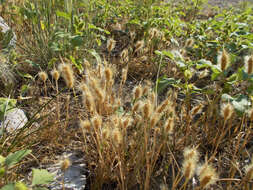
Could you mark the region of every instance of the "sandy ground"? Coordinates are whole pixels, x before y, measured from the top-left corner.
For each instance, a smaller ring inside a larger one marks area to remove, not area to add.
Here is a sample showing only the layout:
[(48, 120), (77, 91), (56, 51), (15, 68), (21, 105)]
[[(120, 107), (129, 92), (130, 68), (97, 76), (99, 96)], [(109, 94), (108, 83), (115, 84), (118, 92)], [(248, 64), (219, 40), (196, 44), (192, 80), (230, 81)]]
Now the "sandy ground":
[(253, 3), (253, 0), (208, 0), (208, 2), (209, 4), (214, 6), (225, 7), (234, 6), (238, 4), (239, 3), (245, 2), (249, 2)]

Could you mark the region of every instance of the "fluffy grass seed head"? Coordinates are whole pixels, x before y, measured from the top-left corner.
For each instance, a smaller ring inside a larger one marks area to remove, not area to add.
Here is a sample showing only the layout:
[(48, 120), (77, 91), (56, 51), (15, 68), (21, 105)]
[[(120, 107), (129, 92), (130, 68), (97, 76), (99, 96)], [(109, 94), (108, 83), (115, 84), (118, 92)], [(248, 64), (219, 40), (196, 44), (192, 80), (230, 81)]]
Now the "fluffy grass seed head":
[(45, 83), (48, 78), (48, 76), (46, 72), (42, 71), (38, 73), (40, 79)]
[(135, 100), (139, 99), (142, 95), (142, 90), (141, 86), (136, 86), (133, 91), (133, 96), (134, 100)]
[(161, 113), (166, 110), (166, 109), (170, 102), (169, 99), (167, 99), (163, 101), (162, 104), (157, 107), (156, 112), (160, 114)]
[(245, 177), (246, 181), (249, 181), (253, 179), (253, 162), (252, 160), (251, 164), (250, 164), (245, 167), (245, 171), (246, 175)]
[(210, 73), (208, 69), (206, 69), (204, 70), (199, 72), (198, 75), (200, 79), (201, 79), (209, 75), (209, 73)]
[(82, 97), (83, 99), (83, 104), (85, 105), (89, 112), (93, 113), (95, 111), (94, 106), (95, 108), (94, 98), (89, 90), (87, 90), (86, 92), (85, 90), (85, 94), (84, 92)]
[(126, 80), (127, 80), (128, 68), (129, 67), (124, 67), (126, 68), (122, 69), (122, 78), (121, 83), (124, 84), (125, 84)]
[(93, 88), (97, 97), (99, 101), (99, 104), (102, 104), (103, 103), (105, 98), (105, 94), (103, 90), (102, 91), (102, 87), (101, 89), (97, 84), (96, 86), (93, 87), (95, 88)]
[(143, 116), (144, 119), (149, 119), (150, 116), (152, 112), (152, 106), (150, 101), (148, 99), (144, 104), (142, 108)]
[(190, 110), (191, 116), (195, 116), (195, 115), (200, 113), (202, 111), (203, 105), (201, 104), (198, 105), (192, 108), (191, 112)]
[(223, 117), (225, 121), (229, 120), (231, 117), (234, 111), (234, 110), (233, 106), (229, 103), (224, 103), (223, 105), (222, 103), (221, 110), (221, 114)]
[(133, 120), (129, 117), (125, 117), (127, 118), (124, 118), (122, 122), (123, 122), (123, 127), (126, 128), (131, 125), (132, 121)]
[(166, 122), (165, 121), (164, 130), (166, 134), (172, 134), (174, 127), (174, 122), (173, 118), (168, 118)]
[(155, 125), (159, 122), (161, 115), (161, 114), (155, 112), (155, 114), (154, 112), (152, 116), (151, 117), (150, 122), (150, 126), (151, 128), (155, 127)]
[(90, 68), (91, 66), (91, 65), (88, 60), (84, 58), (83, 61), (83, 63), (86, 68)]
[(58, 70), (62, 73), (62, 77), (63, 77), (66, 84), (68, 88), (73, 88), (74, 86), (75, 79), (74, 76), (73, 70), (70, 64), (68, 64), (62, 63), (61, 65), (60, 63)]
[(249, 56), (246, 56), (245, 58), (245, 62), (244, 66), (246, 71), (249, 75), (253, 73), (253, 55)]
[(190, 159), (188, 160), (184, 160), (183, 163), (182, 168), (182, 172), (186, 179), (188, 180), (192, 178), (195, 172), (197, 164), (194, 160)]
[(208, 188), (208, 187), (216, 182), (218, 178), (218, 176), (214, 168), (211, 166), (207, 164), (203, 164), (205, 165), (200, 166), (198, 170), (200, 185), (201, 188)]
[(197, 167), (197, 163), (199, 159), (199, 155), (198, 151), (194, 148), (187, 148), (189, 147), (185, 148), (183, 152), (184, 158), (182, 171), (186, 179), (188, 180), (192, 178), (194, 174)]
[(61, 163), (61, 169), (62, 171), (66, 171), (71, 165), (71, 163), (69, 159), (70, 158), (65, 158)]
[(151, 89), (152, 89), (151, 85), (153, 85), (149, 82), (151, 81), (147, 81), (147, 84), (144, 86), (143, 91), (143, 96), (149, 95)]
[(129, 56), (128, 49), (126, 48), (121, 52), (120, 57), (120, 59), (121, 63), (127, 63), (129, 60)]
[(109, 53), (115, 48), (116, 42), (114, 39), (110, 38), (107, 40), (107, 49)]
[(58, 81), (58, 80), (60, 76), (60, 72), (59, 74), (58, 70), (54, 69), (51, 71), (51, 74), (54, 80), (57, 81)]
[(194, 39), (190, 38), (188, 39), (187, 39), (185, 43), (185, 47), (189, 47), (187, 48), (193, 47), (194, 41)]
[(93, 127), (97, 130), (99, 130), (101, 128), (102, 124), (102, 119), (99, 115), (95, 115), (92, 119), (91, 122), (92, 120)]
[(112, 68), (106, 67), (104, 72), (106, 81), (108, 82), (112, 80), (113, 76), (113, 73), (111, 69)]
[(217, 61), (219, 66), (221, 70), (221, 71), (225, 71), (228, 67), (230, 63), (230, 60), (229, 55), (225, 49), (224, 48), (221, 54), (220, 52), (220, 55), (218, 57), (218, 61)]
[(84, 132), (90, 132), (91, 130), (91, 124), (89, 120), (80, 120), (80, 123), (79, 124), (82, 130), (84, 130)]
[(119, 129), (117, 128), (115, 128), (112, 132), (112, 139), (115, 145), (118, 146), (121, 144), (122, 144), (123, 138), (121, 133)]
[(159, 37), (159, 36), (160, 31), (159, 30), (155, 28), (151, 28), (149, 31), (149, 35), (150, 39), (156, 38)]
[(110, 136), (110, 132), (111, 132), (109, 128), (107, 127), (106, 127), (102, 129), (102, 137), (104, 140), (108, 140)]
[(152, 92), (149, 97), (152, 104), (155, 105), (156, 103), (156, 96), (155, 92)]
[(132, 108), (132, 112), (134, 112), (134, 113), (139, 111), (140, 107), (142, 106), (142, 102), (139, 101), (135, 103)]
[(199, 157), (199, 154), (196, 148), (192, 148), (186, 147), (183, 152), (184, 159), (189, 160), (190, 159), (198, 161)]
[(144, 45), (144, 40), (140, 40), (142, 41), (137, 41), (135, 45), (135, 49), (136, 47), (135, 52), (138, 52), (143, 49)]

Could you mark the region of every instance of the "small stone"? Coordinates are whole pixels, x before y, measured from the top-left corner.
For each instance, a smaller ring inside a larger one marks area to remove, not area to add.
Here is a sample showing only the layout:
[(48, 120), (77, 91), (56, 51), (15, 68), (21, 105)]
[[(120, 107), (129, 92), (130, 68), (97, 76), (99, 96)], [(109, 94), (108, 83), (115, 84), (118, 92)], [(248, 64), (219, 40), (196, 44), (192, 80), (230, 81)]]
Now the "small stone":
[(6, 113), (4, 121), (3, 120), (0, 124), (2, 130), (3, 127), (7, 132), (11, 132), (21, 128), (25, 126), (25, 125), (28, 121), (28, 120), (23, 110), (16, 108), (13, 109)]

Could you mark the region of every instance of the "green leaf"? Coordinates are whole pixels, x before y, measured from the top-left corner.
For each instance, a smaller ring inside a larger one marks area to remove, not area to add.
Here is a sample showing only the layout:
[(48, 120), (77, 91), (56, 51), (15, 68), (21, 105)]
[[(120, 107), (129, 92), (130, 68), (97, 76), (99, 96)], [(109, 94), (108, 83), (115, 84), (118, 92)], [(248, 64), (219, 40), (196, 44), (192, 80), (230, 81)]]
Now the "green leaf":
[(33, 187), (33, 190), (48, 190), (48, 188), (42, 187)]
[(157, 50), (155, 50), (155, 54), (162, 56), (163, 56), (163, 53), (161, 51)]
[(89, 29), (93, 29), (97, 30), (101, 32), (103, 32), (109, 35), (111, 33), (109, 31), (96, 26), (92, 24), (88, 23), (88, 27)]
[(73, 64), (74, 64), (77, 69), (78, 69), (79, 73), (82, 73), (83, 72), (83, 68), (81, 64), (78, 64), (73, 56), (70, 56), (70, 59)]
[(64, 18), (68, 20), (71, 20), (71, 14), (68, 14), (68, 13), (57, 10), (56, 13), (57, 16)]
[(74, 35), (76, 36), (71, 36), (70, 38), (70, 42), (73, 47), (80, 46), (84, 43), (84, 42), (83, 38), (79, 35)]
[(202, 59), (198, 61), (196, 65), (197, 70), (198, 69), (207, 68), (211, 68), (213, 66), (212, 62), (204, 59)]
[(58, 59), (54, 57), (54, 58), (51, 59), (48, 63), (48, 69), (52, 69)]
[(169, 52), (171, 51), (164, 51), (166, 50), (162, 51), (162, 54), (169, 57), (169, 58), (174, 59), (174, 57), (173, 53)]
[(54, 180), (54, 175), (48, 172), (47, 170), (43, 169), (32, 169), (33, 177), (32, 182), (32, 186), (39, 185), (43, 185), (48, 184)]
[(179, 81), (181, 80), (175, 80), (174, 78), (170, 78), (162, 77), (164, 78), (158, 79), (157, 91), (159, 95), (161, 93), (170, 85), (175, 85), (181, 82)]
[(26, 59), (25, 62), (26, 62), (34, 67), (38, 69), (40, 68), (40, 65), (35, 63), (30, 60)]
[(29, 85), (23, 84), (25, 85), (22, 85), (20, 89), (20, 93), (23, 95), (28, 92), (29, 88)]
[(5, 161), (5, 165), (8, 167), (9, 167), (19, 162), (20, 161), (26, 156), (32, 152), (31, 150), (22, 150), (18, 151), (7, 156)]
[(1, 190), (15, 190), (15, 184), (13, 183), (6, 185), (0, 189)]

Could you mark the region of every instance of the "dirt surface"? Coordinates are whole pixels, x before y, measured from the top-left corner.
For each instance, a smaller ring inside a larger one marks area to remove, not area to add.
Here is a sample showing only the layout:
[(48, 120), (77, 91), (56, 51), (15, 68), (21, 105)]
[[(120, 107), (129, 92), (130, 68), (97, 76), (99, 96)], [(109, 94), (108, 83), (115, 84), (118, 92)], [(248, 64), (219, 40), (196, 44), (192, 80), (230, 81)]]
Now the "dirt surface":
[(234, 6), (239, 4), (240, 3), (245, 2), (249, 2), (253, 3), (253, 0), (208, 0), (208, 3), (213, 6), (224, 7)]

